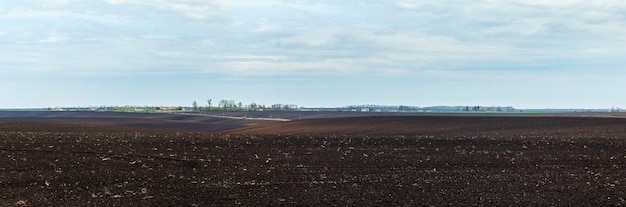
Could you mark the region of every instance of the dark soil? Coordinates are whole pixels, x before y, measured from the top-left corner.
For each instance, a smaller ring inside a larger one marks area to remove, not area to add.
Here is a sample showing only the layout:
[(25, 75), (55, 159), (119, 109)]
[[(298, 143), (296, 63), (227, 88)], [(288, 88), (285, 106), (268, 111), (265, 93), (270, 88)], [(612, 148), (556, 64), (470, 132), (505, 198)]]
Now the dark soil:
[(209, 132), (221, 131), (229, 129), (234, 129), (261, 123), (267, 123), (268, 121), (245, 119), (234, 119), (210, 117), (199, 114), (141, 113), (98, 112), (50, 112), (46, 111), (40, 112), (18, 112), (0, 111), (0, 122), (36, 123), (55, 124), (67, 124), (97, 126), (111, 126), (133, 128), (166, 129), (182, 131)]
[(447, 136), (488, 135), (517, 135), (521, 134), (579, 136), (583, 135), (601, 137), (624, 135), (626, 131), (626, 118), (578, 117), (556, 117), (548, 116), (544, 117), (524, 116), (381, 116), (379, 117), (352, 117), (317, 119), (301, 120), (260, 124), (230, 130), (226, 133), (243, 134), (341, 134), (366, 135), (413, 135), (417, 134)]
[(277, 123), (223, 133), (209, 133), (181, 130), (146, 128), (129, 128), (110, 125), (87, 125), (0, 121), (0, 206), (282, 206), (433, 206), (507, 205), (609, 206), (626, 205), (626, 120), (609, 118), (537, 117), (408, 117), (346, 118)]

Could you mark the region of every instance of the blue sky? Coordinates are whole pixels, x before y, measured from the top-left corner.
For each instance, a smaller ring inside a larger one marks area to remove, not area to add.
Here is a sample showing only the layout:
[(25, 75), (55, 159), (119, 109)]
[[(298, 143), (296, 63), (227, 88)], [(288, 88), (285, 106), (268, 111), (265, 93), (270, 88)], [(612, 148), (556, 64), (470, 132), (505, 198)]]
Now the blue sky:
[(413, 105), (420, 106), (443, 105), (498, 105), (522, 108), (591, 108), (626, 107), (626, 98), (622, 91), (626, 84), (626, 13), (626, 2), (619, 0), (478, 0), (472, 1), (450, 0), (345, 0), (341, 1), (311, 0), (287, 1), (271, 0), (22, 0), (0, 2), (0, 108), (31, 107), (120, 105), (190, 105), (194, 100), (204, 104), (207, 99), (232, 99), (246, 103), (288, 103), (306, 106), (341, 106), (355, 104)]

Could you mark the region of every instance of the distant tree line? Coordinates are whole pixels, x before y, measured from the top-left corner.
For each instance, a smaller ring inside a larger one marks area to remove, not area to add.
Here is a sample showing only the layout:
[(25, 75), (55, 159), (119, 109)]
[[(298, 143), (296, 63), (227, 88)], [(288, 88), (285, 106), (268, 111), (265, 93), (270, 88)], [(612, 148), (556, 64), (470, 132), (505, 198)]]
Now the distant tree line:
[(418, 111), (422, 108), (414, 106), (396, 105), (351, 105), (353, 106), (349, 106), (343, 107), (344, 112), (345, 111), (351, 111), (370, 112), (409, 112)]
[(424, 112), (428, 111), (441, 112), (514, 112), (517, 110), (514, 108), (509, 106), (505, 107), (499, 106), (441, 106), (419, 107), (415, 106), (395, 105), (353, 105), (341, 108), (342, 111), (348, 111), (371, 112)]
[(253, 102), (249, 104), (245, 104), (239, 101), (224, 99), (217, 102), (217, 106), (213, 106), (213, 102), (212, 98), (207, 100), (207, 105), (203, 107), (198, 105), (197, 101), (193, 101), (191, 109), (194, 111), (202, 111), (296, 111), (302, 109), (298, 105), (294, 104), (274, 104), (270, 105), (260, 104)]
[(511, 107), (492, 106), (475, 106), (471, 107), (469, 106), (465, 106), (463, 109), (463, 111), (468, 112), (472, 111), (477, 112), (515, 112), (516, 110), (515, 108)]
[[(275, 104), (269, 105), (253, 103), (244, 105), (243, 103), (232, 100), (220, 100), (215, 106), (213, 100), (207, 99), (206, 106), (202, 106), (196, 100), (189, 106), (133, 106), (129, 105), (123, 106), (100, 106), (78, 107), (52, 107), (36, 109), (15, 109), (19, 111), (25, 111), (30, 110), (39, 111), (43, 110), (50, 111), (105, 111), (128, 112), (186, 112), (193, 111), (197, 112), (210, 111), (303, 111), (341, 111), (364, 112), (462, 112), (466, 112), (470, 113), (475, 112), (537, 112), (556, 113), (597, 112), (608, 112), (621, 113), (626, 112), (626, 109), (614, 107), (599, 109), (518, 109), (508, 106), (504, 107), (500, 106), (436, 106), (422, 107), (399, 105), (355, 105), (343, 107), (323, 108), (306, 108), (293, 104)], [(3, 111), (8, 111), (12, 109), (0, 109)]]

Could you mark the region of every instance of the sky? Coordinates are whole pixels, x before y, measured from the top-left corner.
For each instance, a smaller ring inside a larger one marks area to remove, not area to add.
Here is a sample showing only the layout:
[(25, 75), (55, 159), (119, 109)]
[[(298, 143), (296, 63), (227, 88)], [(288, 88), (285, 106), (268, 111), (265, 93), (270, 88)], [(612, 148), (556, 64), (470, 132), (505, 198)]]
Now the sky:
[(517, 108), (595, 108), (626, 107), (626, 97), (623, 91), (626, 86), (626, 0), (410, 0), (255, 0), (16, 0), (0, 2), (0, 108), (53, 107), (119, 105), (190, 106), (194, 100), (203, 105), (208, 99), (263, 104), (281, 103), (312, 107), (325, 107), (364, 104), (427, 106), (454, 105), (513, 106)]

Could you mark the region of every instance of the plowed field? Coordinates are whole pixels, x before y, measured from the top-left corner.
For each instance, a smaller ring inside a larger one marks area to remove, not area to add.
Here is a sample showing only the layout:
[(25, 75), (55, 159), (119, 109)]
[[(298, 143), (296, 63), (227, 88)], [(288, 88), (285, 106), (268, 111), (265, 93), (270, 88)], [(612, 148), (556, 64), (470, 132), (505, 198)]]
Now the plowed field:
[(3, 119), (0, 123), (0, 206), (421, 206), (518, 205), (609, 206), (626, 205), (626, 119), (616, 118), (554, 117), (530, 117), (413, 116), (409, 117), (361, 117), (305, 120), (288, 122), (264, 123), (223, 132), (200, 132), (167, 126), (142, 128), (132, 125), (81, 124), (75, 121), (58, 123)]

